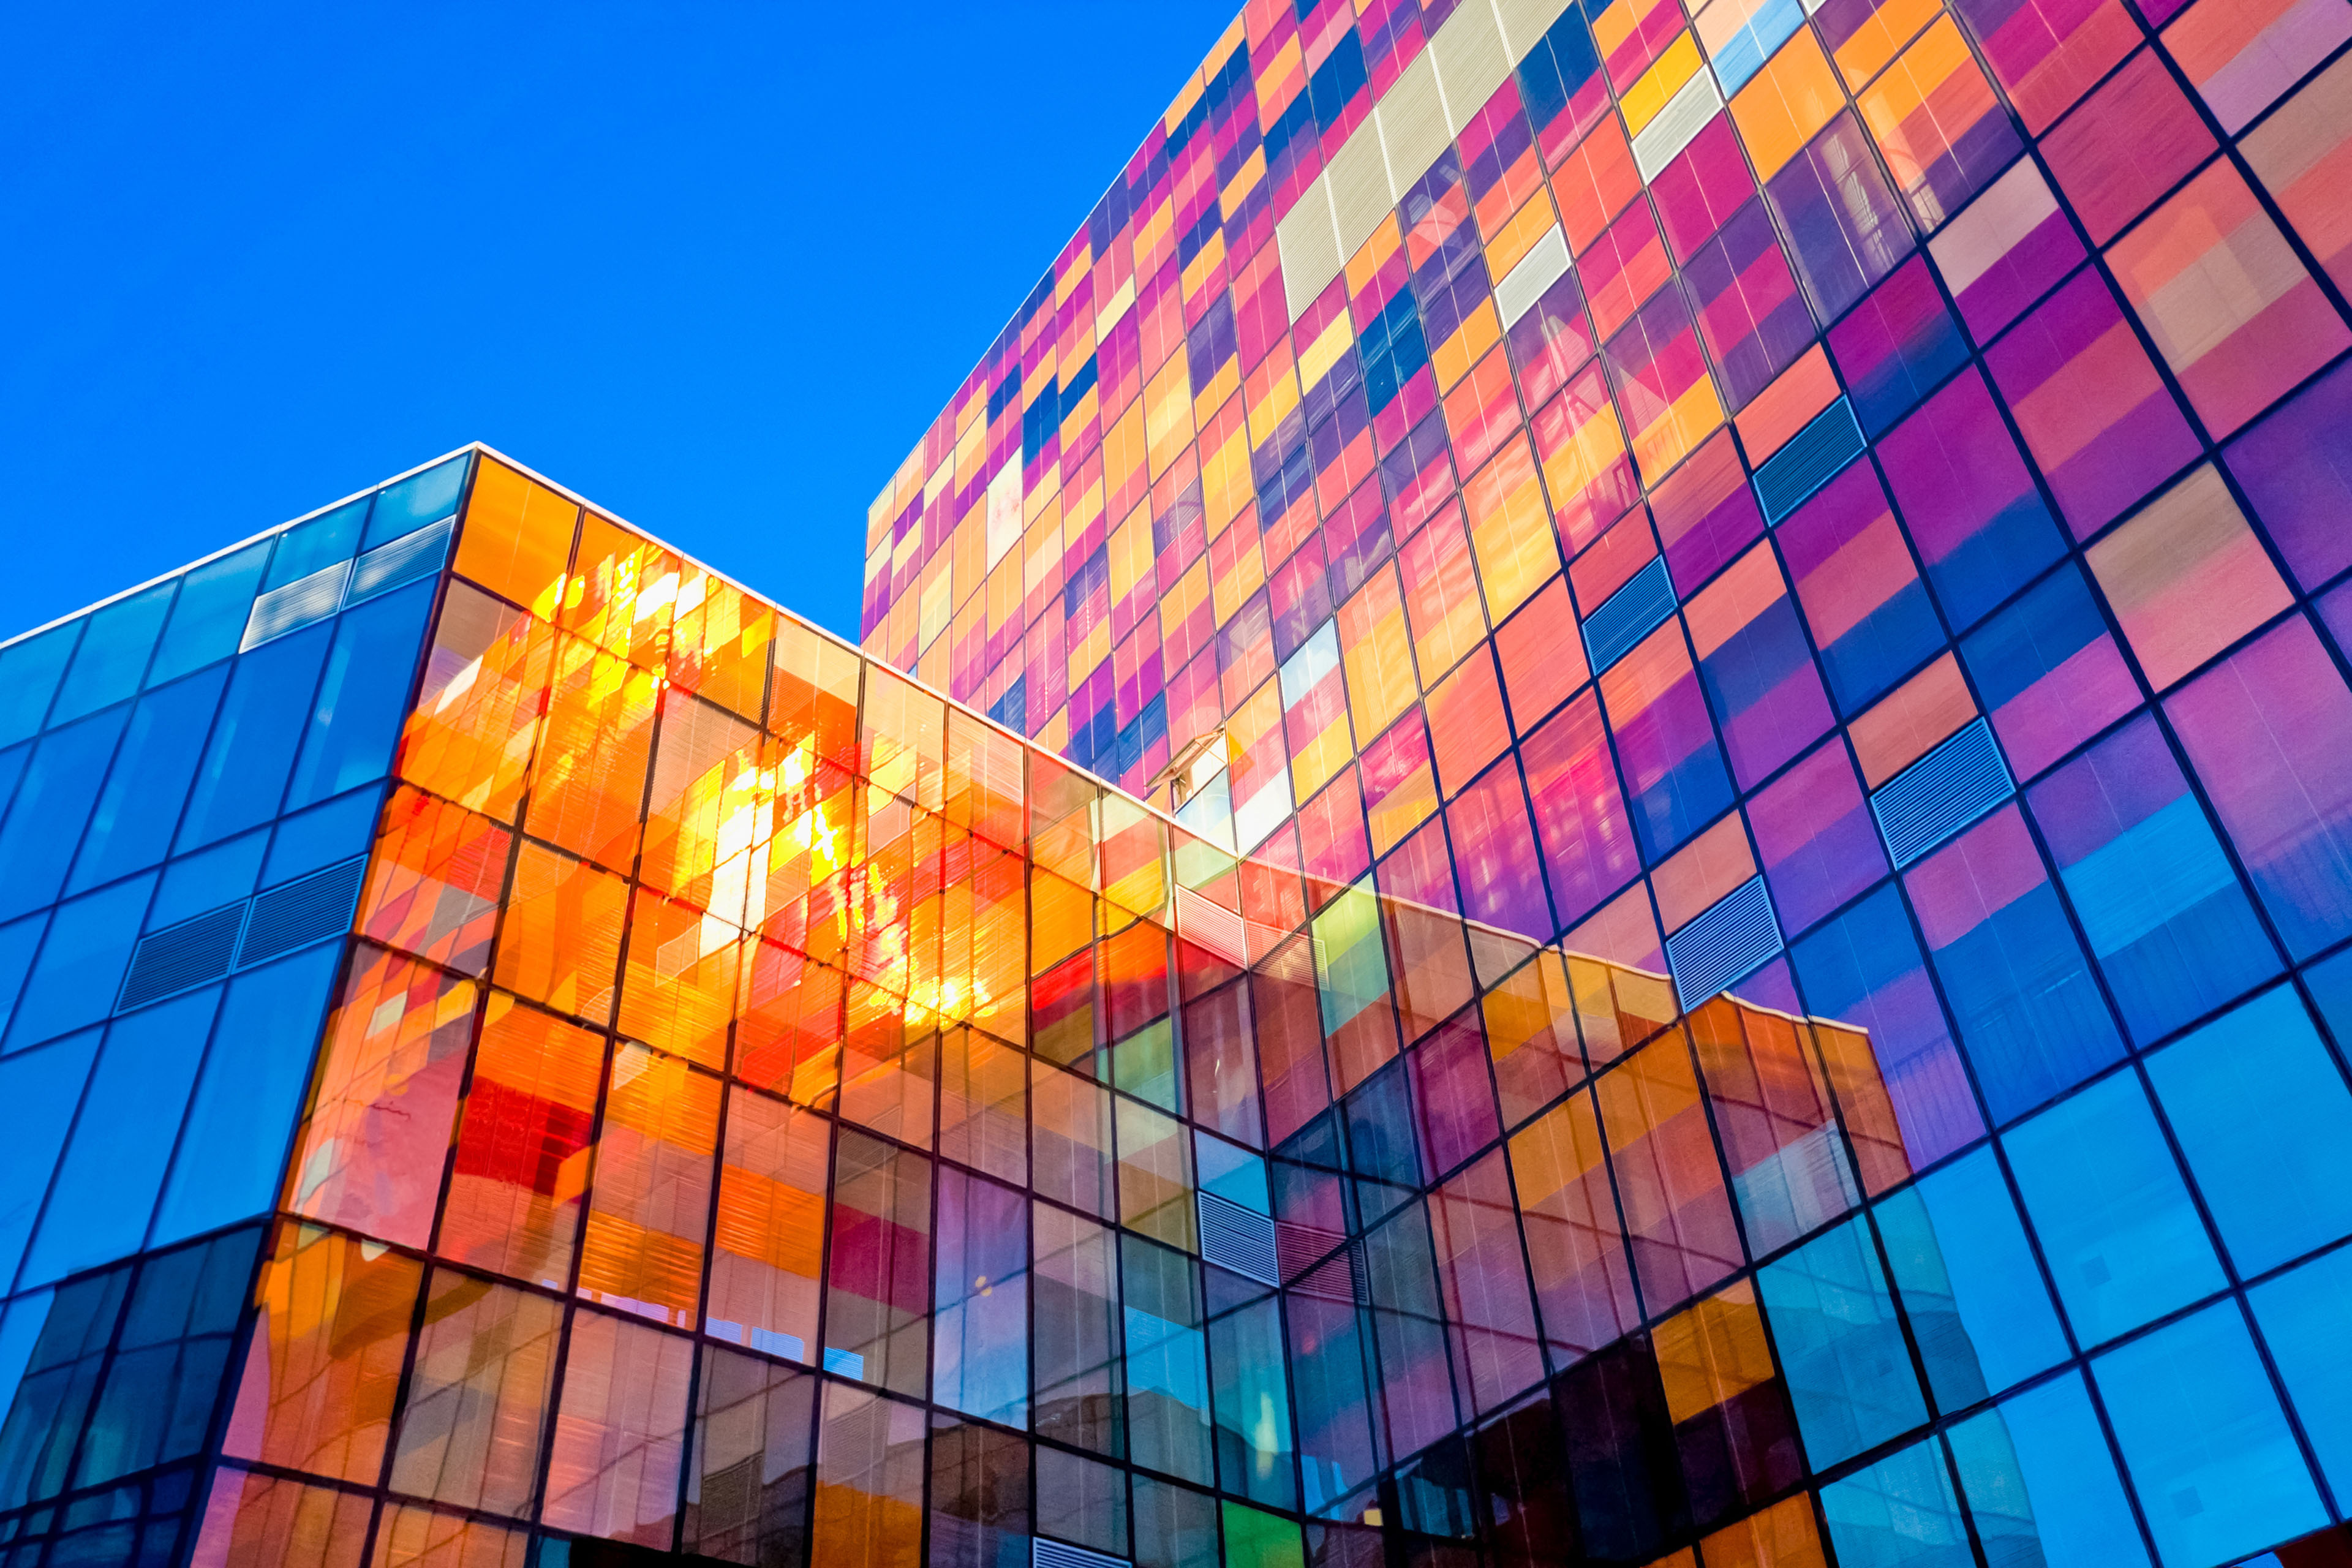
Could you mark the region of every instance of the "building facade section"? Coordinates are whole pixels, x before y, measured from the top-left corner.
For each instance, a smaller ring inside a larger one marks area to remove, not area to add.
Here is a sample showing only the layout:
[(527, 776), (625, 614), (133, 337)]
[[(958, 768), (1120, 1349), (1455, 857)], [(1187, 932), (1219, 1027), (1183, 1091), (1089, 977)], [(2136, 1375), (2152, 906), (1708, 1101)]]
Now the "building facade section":
[[(0, 651), (19, 732), (0, 842), (51, 857), (12, 1006), (0, 1077), (17, 1122), (0, 1193), (12, 1239), (0, 1353), (0, 1550), (10, 1568), (100, 1563), (548, 1568), (667, 1560), (862, 1568), (913, 1563), (1251, 1568), (1422, 1563), (2218, 1563), (2333, 1526), (2347, 1447), (2340, 1236), (2352, 1229), (2352, 1098), (2300, 990), (2282, 985), (1953, 1154), (1907, 1123), (1899, 1045), (1713, 992), (1770, 905), (1734, 904), (1671, 976), (1591, 958), (1433, 906), (1235, 855), (486, 451), (475, 450)], [(196, 740), (133, 752), (144, 714), (201, 680), (219, 689)], [(51, 742), (98, 718), (119, 726), (110, 765)]]

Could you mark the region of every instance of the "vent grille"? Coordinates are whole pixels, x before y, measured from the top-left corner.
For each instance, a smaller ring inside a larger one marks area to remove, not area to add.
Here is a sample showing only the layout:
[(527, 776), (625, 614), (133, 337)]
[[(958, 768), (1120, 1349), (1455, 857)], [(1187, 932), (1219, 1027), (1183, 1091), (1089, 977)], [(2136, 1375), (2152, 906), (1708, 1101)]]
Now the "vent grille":
[(221, 978), (229, 972), (247, 906), (242, 901), (149, 934), (140, 942), (117, 1001), (117, 1011), (127, 1010)]
[(1032, 1568), (1132, 1568), (1129, 1560), (1040, 1536), (1033, 1538)]
[(325, 568), (260, 595), (254, 603), (239, 650), (244, 651), (320, 621), (339, 610), (352, 563), (345, 561)]
[(260, 963), (348, 930), (356, 904), (366, 857), (359, 857), (263, 892), (255, 898), (238, 952), (239, 968)]
[(1661, 556), (1652, 561), (1592, 612), (1584, 624), (1583, 630), (1591, 668), (1596, 676), (1606, 671), (1666, 619), (1677, 604), (1665, 560)]
[(1275, 1233), (1280, 1274), (1296, 1292), (1325, 1300), (1368, 1305), (1369, 1292), (1361, 1258), (1361, 1246), (1339, 1233), (1316, 1226), (1276, 1221)]
[(1783, 940), (1761, 876), (1758, 876), (1726, 896), (1667, 940), (1667, 957), (1680, 1006), (1687, 1012), (1748, 975), (1783, 950)]
[(1777, 524), (1861, 454), (1865, 444), (1848, 401), (1842, 397), (1803, 428), (1755, 472), (1754, 489), (1767, 522)]
[(407, 535), (361, 555), (355, 563), (346, 603), (354, 603), (426, 577), (438, 570), (445, 557), (455, 521), (452, 518)]
[(1890, 857), (1897, 869), (1906, 868), (2014, 794), (2014, 785), (1987, 720), (1979, 718), (1874, 793), (1869, 801)]
[(1203, 1190), (1196, 1194), (1202, 1252), (1204, 1260), (1270, 1287), (1280, 1285), (1277, 1242), (1272, 1218)]
[(1570, 255), (1561, 231), (1556, 224), (1544, 234), (1496, 289), (1495, 297), (1505, 327), (1514, 325), (1570, 268)]
[(1702, 132), (1724, 101), (1712, 77), (1704, 67), (1633, 140), (1632, 148), (1639, 173), (1645, 183), (1651, 181)]

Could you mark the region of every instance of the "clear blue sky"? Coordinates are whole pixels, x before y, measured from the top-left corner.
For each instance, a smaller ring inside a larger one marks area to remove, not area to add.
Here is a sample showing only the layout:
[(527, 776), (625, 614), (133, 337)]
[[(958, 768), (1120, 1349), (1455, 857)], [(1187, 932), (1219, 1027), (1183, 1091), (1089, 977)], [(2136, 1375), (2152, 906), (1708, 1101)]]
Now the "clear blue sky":
[(994, 0), (989, 4), (330, 4), (12, 6), (0, 32), (0, 529), (13, 593), (0, 637), (30, 626), (474, 438), (489, 442), (821, 622), (854, 637), (866, 506), (1223, 27), (1239, 0)]

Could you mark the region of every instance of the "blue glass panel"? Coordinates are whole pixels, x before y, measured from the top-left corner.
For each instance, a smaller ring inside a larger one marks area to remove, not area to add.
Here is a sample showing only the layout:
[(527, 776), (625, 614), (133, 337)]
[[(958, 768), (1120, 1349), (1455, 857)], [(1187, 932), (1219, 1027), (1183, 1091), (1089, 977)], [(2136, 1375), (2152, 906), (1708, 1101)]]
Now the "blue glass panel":
[(1276, 1301), (1269, 1298), (1218, 1318), (1210, 1327), (1217, 1448), (1222, 1486), (1226, 1490), (1271, 1506), (1296, 1510), (1298, 1500), (1293, 1471), (1287, 1380), (1284, 1367), (1282, 1325)]
[(182, 576), (180, 593), (147, 679), (150, 684), (160, 684), (236, 652), (271, 545), (264, 541), (188, 571)]
[(463, 490), (471, 454), (462, 454), (387, 488), (376, 494), (361, 548), (369, 550), (454, 513)]
[(2352, 1300), (2352, 1249), (2339, 1249), (2252, 1289), (2248, 1296), (2253, 1313), (2325, 1475), (2340, 1498), (2352, 1491), (2352, 1335), (2345, 1331), (2346, 1303)]
[(1938, 1405), (1947, 1410), (1964, 1406), (2052, 1366), (2067, 1356), (2068, 1346), (1999, 1165), (1990, 1148), (1979, 1150), (1882, 1203), (1875, 1213), (1887, 1256)]
[(14, 1051), (102, 1019), (110, 1012), (156, 880), (152, 875), (136, 878), (58, 906), (10, 1025), (5, 1048)]
[(265, 828), (173, 862), (164, 870), (146, 929), (152, 931), (251, 895), (256, 887), (270, 835)]
[(2069, 1373), (1953, 1428), (1948, 1437), (1965, 1494), (1990, 1568), (2037, 1568), (2060, 1564), (2145, 1565), (2148, 1556), (2116, 1471), (2114, 1458), (2078, 1373)]
[(2225, 1280), (2181, 1176), (2164, 1141), (2137, 1077), (2126, 1070), (2022, 1124), (2003, 1139), (2030, 1217), (2040, 1237), (2059, 1296), (2082, 1343), (2095, 1345), (2221, 1288)]
[(100, 1038), (97, 1030), (0, 1061), (0, 1103), (10, 1108), (12, 1134), (0, 1140), (0, 1280), (13, 1279), (82, 1091)]
[(1204, 1484), (1212, 1479), (1207, 1372), (1197, 1289), (1192, 1262), (1185, 1256), (1130, 1235), (1119, 1237), (1131, 1454), (1138, 1463)]
[(205, 1062), (150, 1245), (160, 1247), (265, 1211), (272, 1202), (309, 1074), (323, 1013), (342, 948), (337, 943), (315, 947), (285, 961), (242, 974), (230, 983), (212, 1048)]
[(2252, 1277), (2352, 1232), (2352, 1094), (2293, 987), (2280, 986), (2150, 1058), (2149, 1075), (2229, 1254), (2242, 1275)]
[(263, 586), (264, 592), (289, 584), (322, 568), (351, 559), (357, 550), (359, 538), (369, 507), (368, 498), (362, 497), (282, 532)]
[(100, 797), (68, 890), (79, 892), (157, 863), (167, 852), (227, 675), (227, 666), (221, 665), (181, 681), (148, 691), (132, 711), (122, 745)]
[(151, 1218), (221, 993), (215, 986), (121, 1019), (109, 1031), (87, 1099), (26, 1262), (23, 1284), (49, 1283), (68, 1274), (137, 1252)]
[(12, 1404), (35, 1344), (45, 1323), (52, 1297), (45, 1291), (21, 1298), (0, 1311), (0, 1410), (6, 1410)]
[(170, 581), (93, 613), (47, 721), (53, 726), (91, 712), (136, 693), (177, 584)]
[(1931, 1439), (1914, 1445), (1822, 1490), (1822, 1502), (1841, 1568), (1975, 1568), (1966, 1528), (1938, 1444)]
[(0, 650), (0, 745), (11, 744), (40, 731), (56, 689), (82, 630), (84, 620), (75, 620)]
[(0, 1036), (5, 1036), (6, 1025), (12, 1016), (47, 922), (47, 914), (35, 914), (0, 928)]
[(213, 732), (177, 841), (181, 850), (202, 847), (277, 816), (287, 776), (310, 715), (310, 703), (333, 629), (331, 622), (269, 644), (239, 659)]
[(2312, 1480), (2235, 1302), (2224, 1301), (2094, 1361), (2091, 1368), (2161, 1556), (2168, 1563), (2219, 1563), (2309, 1531), (2327, 1521)]
[(2032, 811), (2054, 857), (2094, 953), (2136, 1042), (2146, 1045), (2280, 973), (2281, 963), (2153, 717), (2144, 714), (2028, 791)]
[(35, 742), (27, 742), (0, 751), (0, 815), (5, 815), (13, 797), (16, 788), (35, 749)]
[(304, 749), (293, 774), (287, 809), (312, 804), (383, 776), (399, 735), (414, 679), (417, 650), (435, 585), (425, 581), (342, 616), (317, 695)]
[(129, 710), (127, 705), (91, 717), (46, 735), (35, 750), (4, 826), (0, 825), (0, 920), (49, 904), (56, 899), (95, 801)]
[(2352, 949), (2312, 964), (2303, 973), (2323, 1020), (2339, 1045), (2352, 1043)]
[(381, 795), (377, 789), (364, 789), (285, 818), (277, 825), (262, 880), (271, 886), (365, 851), (372, 842)]
[(1808, 1458), (1817, 1470), (1864, 1450), (1925, 1420), (1927, 1412), (1869, 1233), (1858, 1216), (1761, 1271), (1759, 1279)]

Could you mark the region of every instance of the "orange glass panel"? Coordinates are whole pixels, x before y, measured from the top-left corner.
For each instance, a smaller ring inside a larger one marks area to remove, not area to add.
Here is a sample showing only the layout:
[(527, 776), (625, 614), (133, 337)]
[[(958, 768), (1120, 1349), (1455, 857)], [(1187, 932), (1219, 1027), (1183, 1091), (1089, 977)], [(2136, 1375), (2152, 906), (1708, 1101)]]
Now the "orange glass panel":
[(224, 1468), (215, 1474), (190, 1561), (191, 1568), (360, 1568), (373, 1501), (371, 1497)]
[(832, 1126), (822, 1117), (737, 1087), (730, 1091), (725, 1159), (720, 1170), (717, 1225), (704, 1331), (764, 1352), (809, 1363), (816, 1336), (824, 1252), (826, 1184)]
[(418, 698), (404, 724), (395, 771), (401, 777), (505, 823), (512, 823), (526, 777), (551, 676), (554, 635), (549, 626), (458, 582), (447, 590)]
[(936, 810), (944, 800), (945, 706), (940, 699), (924, 691), (887, 669), (872, 665), (866, 674), (861, 724), (861, 771), (878, 789), (905, 797), (921, 806)]
[(660, 672), (667, 668), (672, 622), (677, 607), (683, 564), (676, 555), (592, 511), (583, 519), (576, 565), (567, 585), (558, 624), (646, 669)]
[(681, 590), (667, 673), (673, 683), (755, 723), (762, 719), (777, 616), (769, 606), (708, 572), (689, 567)]
[(559, 638), (545, 734), (533, 771), (526, 829), (533, 835), (618, 869), (627, 869), (636, 849), (658, 685), (655, 678), (580, 638)]
[[(415, 1496), (511, 1516), (527, 1515), (536, 1477), (562, 1316), (559, 1302), (443, 1268), (433, 1275), (391, 1476), (392, 1487)], [(421, 1552), (435, 1539), (426, 1533), (416, 1540)]]
[(828, 1568), (914, 1568), (922, 1554), (924, 1468), (914, 1458), (922, 1452), (926, 1421), (923, 1410), (842, 1384), (825, 1384), (813, 1519), (814, 1562)]
[(840, 973), (779, 944), (761, 940), (751, 945), (742, 972), (743, 995), (736, 1041), (736, 1072), (742, 1079), (805, 1105), (829, 1104), (838, 1080), (845, 980)]
[(1645, 1300), (1654, 1311), (1677, 1304), (1731, 1273), (1744, 1258), (1688, 1048), (1678, 1030), (1654, 1042), (1599, 1079), (1599, 1099), (1625, 1220)]
[(857, 855), (865, 823), (856, 811), (856, 788), (846, 770), (809, 759), (805, 751), (787, 752), (774, 767), (776, 796), (768, 810), (768, 837), (752, 846), (745, 923), (758, 926), (764, 935), (824, 958), (838, 958), (847, 937), (847, 869)]
[(1574, 1360), (1618, 1338), (1638, 1321), (1638, 1309), (1592, 1101), (1588, 1093), (1578, 1093), (1511, 1138), (1508, 1147), (1544, 1333), (1558, 1363)]
[(568, 1285), (587, 1178), (588, 1152), (604, 1055), (604, 1039), (495, 991), (489, 998), (459, 1129), (454, 1166), (436, 1246), (442, 1256), (558, 1289)]
[(486, 457), (480, 458), (458, 540), (454, 569), (460, 574), (542, 617), (551, 616), (563, 591), (579, 507), (560, 494)]
[(909, 1020), (906, 1004), (885, 990), (864, 981), (850, 981), (846, 1031), (843, 1053), (840, 1110), (844, 1117), (910, 1144), (930, 1146), (938, 1059), (938, 1037), (922, 1025)]
[(371, 1568), (527, 1568), (530, 1532), (452, 1515), (415, 1504), (391, 1504), (379, 1522)]
[(1024, 793), (1023, 753), (1020, 742), (958, 709), (949, 710), (945, 773), (945, 813), (950, 822), (963, 826), (1003, 847), (1017, 848), (1024, 843), (1025, 802)]
[(360, 907), (358, 928), (362, 935), (478, 977), (487, 968), (511, 844), (511, 835), (486, 819), (404, 786), (396, 789), (384, 811)]
[(808, 746), (812, 759), (849, 769), (857, 763), (858, 706), (863, 662), (856, 653), (813, 628), (788, 618), (779, 623), (774, 647), (774, 664), (768, 718), (769, 730), (792, 747)]
[(1016, 1049), (970, 1027), (957, 1027), (944, 1036), (940, 1122), (940, 1151), (946, 1157), (1017, 1184), (1026, 1184), (1028, 1167), (1025, 1058)]
[(640, 1046), (624, 1045), (614, 1056), (604, 1121), (598, 1138), (578, 1290), (585, 1298), (681, 1326), (692, 1326), (698, 1302), (704, 1240), (709, 1225), (709, 1205), (721, 1089), (719, 1080)]
[(1702, 1539), (1701, 1552), (1707, 1568), (1824, 1568), (1825, 1561), (1809, 1497), (1801, 1493)]
[(1559, 953), (1543, 950), (1487, 993), (1483, 1001), (1484, 1021), (1505, 1127), (1514, 1126), (1552, 1101), (1585, 1074), (1567, 974)]
[(675, 689), (663, 693), (658, 742), (655, 750), (639, 875), (646, 884), (690, 900), (734, 921), (742, 916), (751, 847), (761, 835), (761, 738), (756, 727)]
[(671, 1540), (684, 1442), (692, 1357), (691, 1341), (641, 1323), (585, 1310), (576, 1315), (568, 1348), (562, 1396), (550, 1452), (542, 1521), (553, 1527), (667, 1550)]
[(372, 947), (359, 946), (331, 1019), (310, 1105), (298, 1135), (288, 1206), (291, 1211), (384, 1240), (421, 1248), (429, 1236), (474, 1019), (477, 985), (436, 969)]
[(635, 896), (618, 1016), (619, 1031), (669, 1053), (719, 1070), (726, 1066), (728, 1032), (740, 986), (745, 939), (732, 923), (689, 905), (639, 888)]
[(497, 984), (601, 1026), (611, 1019), (628, 890), (626, 880), (527, 840), (521, 845), (494, 968)]
[(223, 1448), (226, 1454), (372, 1486), (378, 1479), (413, 1313), (423, 1279), (423, 1265), (406, 1257), (310, 1226), (281, 1223), (257, 1288), (257, 1322), (247, 1352)]

